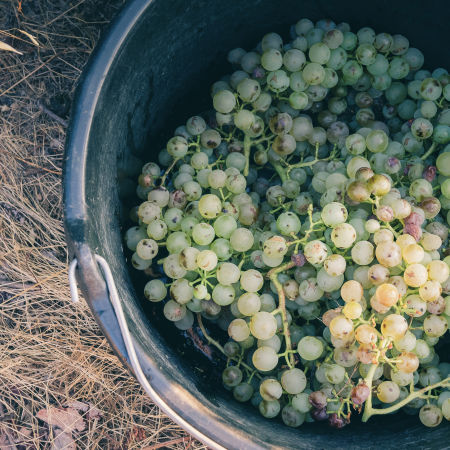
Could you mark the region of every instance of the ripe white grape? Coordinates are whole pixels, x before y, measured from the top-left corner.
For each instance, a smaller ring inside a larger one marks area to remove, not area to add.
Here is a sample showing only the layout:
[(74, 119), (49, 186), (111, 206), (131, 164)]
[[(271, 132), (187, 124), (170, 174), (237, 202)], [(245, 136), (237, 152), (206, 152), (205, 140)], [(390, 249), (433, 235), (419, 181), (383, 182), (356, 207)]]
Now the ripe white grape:
[(228, 333), (231, 338), (237, 342), (241, 342), (246, 340), (250, 335), (250, 330), (245, 320), (238, 318), (233, 320), (230, 324), (228, 328)]
[(239, 269), (235, 264), (228, 262), (224, 262), (219, 265), (216, 272), (216, 277), (220, 284), (229, 286), (239, 281), (240, 275), (241, 273)]
[(237, 306), (241, 314), (245, 316), (252, 316), (260, 310), (261, 306), (261, 302), (259, 297), (256, 293), (247, 292), (239, 297)]
[(336, 202), (331, 202), (324, 207), (321, 213), (321, 217), (324, 223), (328, 226), (335, 226), (343, 223), (347, 220), (348, 214), (346, 207), (342, 203)]
[(281, 377), (281, 384), (284, 390), (289, 394), (293, 394), (293, 395), (301, 393), (305, 389), (307, 382), (306, 376), (302, 370), (297, 368), (294, 368), (284, 371)]
[(166, 297), (167, 293), (167, 289), (165, 285), (162, 281), (157, 279), (153, 279), (148, 282), (147, 283), (144, 288), (144, 294), (147, 299), (153, 302), (157, 302), (161, 301)]
[(215, 303), (221, 306), (225, 306), (230, 305), (234, 301), (235, 297), (235, 289), (231, 286), (225, 286), (218, 283), (214, 288), (212, 292), (212, 298)]
[(341, 248), (343, 249), (350, 248), (355, 241), (357, 236), (355, 228), (351, 224), (345, 223), (341, 223), (334, 227), (330, 237), (337, 248)]
[(302, 281), (299, 287), (299, 294), (302, 299), (308, 302), (315, 302), (319, 300), (323, 296), (324, 292), (319, 286), (316, 278), (309, 278), (306, 280)]
[(241, 286), (245, 291), (250, 292), (255, 292), (259, 291), (262, 287), (264, 282), (264, 278), (258, 270), (251, 269), (241, 273), (240, 280)]
[(204, 270), (207, 271), (212, 271), (217, 265), (218, 259), (216, 253), (210, 250), (204, 250), (200, 252), (199, 252), (196, 258), (196, 262), (199, 268)]
[(328, 253), (326, 245), (322, 242), (318, 240), (314, 240), (307, 243), (304, 248), (304, 253), (305, 257), (310, 264), (322, 264), (326, 257)]
[(351, 255), (354, 262), (359, 265), (364, 266), (369, 264), (373, 261), (374, 255), (374, 246), (368, 241), (358, 241), (353, 247), (351, 251)]
[(390, 314), (383, 320), (381, 326), (381, 330), (382, 334), (386, 337), (392, 338), (394, 340), (398, 340), (404, 336), (408, 328), (408, 324), (405, 318), (398, 314)]
[(326, 272), (331, 276), (338, 276), (344, 274), (346, 267), (346, 262), (345, 258), (341, 255), (337, 254), (333, 254), (326, 257), (323, 266)]
[(353, 322), (342, 314), (337, 316), (333, 318), (329, 326), (331, 334), (335, 337), (339, 339), (344, 339), (353, 332)]
[(212, 219), (218, 216), (221, 211), (222, 207), (222, 203), (220, 199), (216, 195), (212, 194), (206, 194), (200, 198), (198, 206), (198, 210), (203, 217), (208, 219)]
[(252, 334), (255, 338), (264, 340), (269, 339), (275, 335), (278, 326), (277, 321), (273, 315), (269, 313), (264, 311), (260, 311), (255, 314), (251, 317), (250, 324), (250, 330)]
[(270, 347), (264, 346), (257, 348), (253, 354), (252, 359), (253, 364), (257, 370), (264, 372), (269, 371), (275, 368), (278, 363), (278, 358), (277, 354), (274, 349)]
[(377, 396), (380, 401), (384, 403), (391, 403), (395, 401), (399, 398), (400, 394), (400, 390), (398, 385), (394, 382), (390, 381), (384, 381), (378, 385), (377, 392)]
[(342, 298), (345, 302), (355, 302), (359, 303), (363, 297), (364, 292), (363, 287), (358, 281), (353, 280), (349, 280), (342, 285), (340, 293)]
[(297, 347), (299, 355), (304, 359), (308, 361), (314, 361), (320, 357), (324, 349), (323, 343), (315, 337), (311, 336), (304, 336), (299, 342)]
[(230, 237), (230, 241), (232, 248), (236, 251), (240, 252), (244, 252), (248, 250), (253, 246), (254, 240), (253, 233), (252, 235), (251, 231), (245, 228), (238, 228), (233, 231)]
[(396, 243), (388, 241), (384, 241), (377, 245), (375, 253), (377, 258), (378, 262), (384, 266), (389, 268), (394, 267), (401, 264), (402, 256), (401, 249)]

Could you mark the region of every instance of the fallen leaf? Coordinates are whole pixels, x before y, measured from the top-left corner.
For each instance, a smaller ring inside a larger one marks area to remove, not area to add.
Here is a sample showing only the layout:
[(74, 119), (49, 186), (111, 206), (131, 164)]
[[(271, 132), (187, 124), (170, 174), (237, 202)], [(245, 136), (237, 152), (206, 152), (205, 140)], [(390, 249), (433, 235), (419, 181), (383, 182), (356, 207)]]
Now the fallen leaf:
[(97, 419), (102, 417), (103, 415), (102, 411), (101, 411), (95, 407), (92, 403), (89, 403), (90, 408), (87, 415), (89, 419)]
[(78, 401), (71, 401), (67, 403), (66, 402), (65, 406), (78, 410), (78, 411), (87, 412), (87, 418), (90, 419), (94, 419), (101, 418), (104, 414), (91, 403), (86, 403)]
[(68, 401), (64, 406), (75, 409), (79, 411), (83, 411), (84, 412), (88, 411), (89, 407), (90, 406), (86, 403), (78, 401)]
[(64, 409), (62, 408), (51, 407), (49, 408), (40, 410), (37, 414), (37, 418), (49, 424), (60, 428), (66, 432), (71, 432), (75, 430), (81, 431), (85, 429), (85, 423), (82, 417), (75, 409), (71, 408)]
[(77, 448), (76, 444), (72, 437), (71, 433), (66, 433), (59, 429), (55, 429), (55, 436), (51, 449), (54, 450), (76, 450)]
[(10, 51), (16, 53), (20, 55), (24, 54), (18, 51), (8, 44), (2, 41), (0, 41), (0, 50)]

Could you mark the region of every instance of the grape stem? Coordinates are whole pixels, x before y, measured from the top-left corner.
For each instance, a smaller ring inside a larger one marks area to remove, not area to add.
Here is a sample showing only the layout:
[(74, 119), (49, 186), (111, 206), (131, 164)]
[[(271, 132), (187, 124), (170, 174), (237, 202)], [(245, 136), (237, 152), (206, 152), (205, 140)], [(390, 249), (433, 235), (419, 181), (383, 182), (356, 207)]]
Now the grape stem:
[(294, 267), (295, 263), (291, 261), (278, 267), (272, 269), (267, 273), (266, 277), (270, 279), (276, 287), (279, 301), (279, 305), (278, 308), (281, 314), (283, 326), (283, 332), (285, 339), (286, 350), (285, 353), (285, 358), (289, 368), (293, 368), (295, 364), (294, 356), (292, 351), (292, 347), (286, 309), (286, 303), (285, 294), (283, 288), (281, 284), (278, 280), (278, 274), (286, 271)]
[[(204, 336), (209, 343), (213, 345), (220, 351), (229, 359), (233, 360), (234, 361), (245, 368), (246, 369), (251, 373), (255, 370), (242, 361), (240, 357), (231, 357), (227, 356), (223, 347), (223, 346), (209, 335), (203, 323), (201, 314), (198, 313), (197, 316), (198, 323), (201, 330)], [(260, 376), (257, 373), (256, 376)]]
[(168, 175), (174, 167), (176, 163), (181, 159), (179, 158), (174, 158), (171, 164), (165, 172), (161, 179), (160, 186), (163, 186)]
[(428, 157), (435, 151), (437, 144), (436, 142), (433, 142), (426, 153), (420, 158), (423, 160), (424, 160)]
[(244, 143), (244, 149), (243, 149), (246, 160), (243, 175), (247, 177), (249, 172), (250, 158), (250, 152), (252, 144), (252, 142), (249, 136), (245, 134)]
[[(443, 387), (447, 388), (450, 387), (450, 377), (447, 378), (439, 382), (416, 391), (411, 392), (408, 396), (399, 402), (395, 404), (390, 407), (381, 409), (372, 408), (372, 395), (369, 395), (367, 400), (362, 419), (363, 422), (367, 422), (371, 416), (376, 415), (388, 414), (396, 411), (402, 407), (406, 405), (413, 400), (422, 396), (429, 391), (430, 391), (439, 387)], [(370, 369), (365, 381), (370, 390), (372, 389), (372, 380), (376, 369), (379, 364), (373, 364)]]

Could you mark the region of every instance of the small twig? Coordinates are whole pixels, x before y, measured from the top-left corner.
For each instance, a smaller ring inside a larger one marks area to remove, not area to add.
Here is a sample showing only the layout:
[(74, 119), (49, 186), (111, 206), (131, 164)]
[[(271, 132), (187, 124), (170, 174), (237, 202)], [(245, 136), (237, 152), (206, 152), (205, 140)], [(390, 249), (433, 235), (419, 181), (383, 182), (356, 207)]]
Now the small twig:
[(49, 109), (43, 104), (41, 100), (39, 100), (38, 103), (39, 110), (43, 112), (49, 116), (49, 117), (57, 122), (63, 126), (66, 127), (68, 126), (68, 121), (67, 121), (59, 116)]
[(44, 62), (25, 76), (12, 85), (8, 88), (0, 93), (0, 97), (1, 97), (16, 87), (35, 73), (52, 61), (57, 55), (56, 54), (52, 56), (48, 59), (48, 60)]
[(7, 300), (10, 301), (25, 294), (27, 292), (41, 285), (47, 281), (55, 277), (64, 272), (66, 272), (67, 268), (64, 268), (57, 272), (56, 272), (49, 276), (43, 279), (39, 282), (32, 285), (23, 290), (9, 299)]
[(61, 170), (58, 171), (49, 169), (46, 168), (38, 165), (19, 157), (16, 155), (12, 154), (12, 155), (15, 159), (28, 165), (36, 168), (43, 171), (57, 175), (61, 175)]
[(142, 450), (154, 450), (162, 448), (165, 448), (170, 445), (174, 445), (179, 443), (183, 443), (190, 438), (186, 437), (183, 437), (181, 438), (175, 439), (168, 441), (167, 441), (150, 446), (145, 446), (147, 447), (142, 448)]

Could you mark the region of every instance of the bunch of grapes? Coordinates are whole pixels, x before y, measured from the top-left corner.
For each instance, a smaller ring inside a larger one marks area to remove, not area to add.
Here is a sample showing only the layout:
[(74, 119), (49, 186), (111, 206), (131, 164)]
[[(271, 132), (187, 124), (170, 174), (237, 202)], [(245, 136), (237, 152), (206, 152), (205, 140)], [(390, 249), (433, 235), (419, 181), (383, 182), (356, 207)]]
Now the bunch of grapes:
[(250, 401), (267, 419), (280, 415), (286, 425), (296, 427), (305, 422), (326, 420), (337, 429), (348, 424), (353, 413), (363, 412), (363, 422), (373, 415), (391, 413), (401, 408), (409, 414), (417, 414), (424, 425), (433, 427), (450, 417), (450, 363), (444, 359), (450, 312), (450, 290), (448, 240), (450, 217), (450, 74), (441, 67), (432, 72), (422, 69), (424, 58), (420, 50), (410, 47), (407, 37), (376, 32), (367, 27), (353, 33), (348, 24), (302, 19), (291, 30), (292, 41), (286, 43), (277, 33), (266, 34), (253, 50), (232, 49), (227, 56), (235, 71), (214, 83), (211, 90), (213, 110), (188, 119), (186, 124), (177, 128), (156, 162), (145, 163), (138, 181), (137, 196), (144, 201), (130, 212), (136, 224), (125, 233), (126, 244), (133, 253), (130, 263), (150, 277), (143, 294), (150, 302), (162, 302), (164, 316), (180, 330), (195, 332), (223, 363), (223, 384), (240, 403)]

